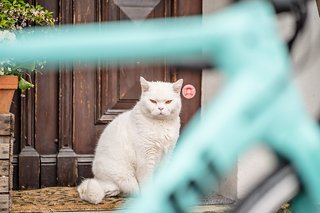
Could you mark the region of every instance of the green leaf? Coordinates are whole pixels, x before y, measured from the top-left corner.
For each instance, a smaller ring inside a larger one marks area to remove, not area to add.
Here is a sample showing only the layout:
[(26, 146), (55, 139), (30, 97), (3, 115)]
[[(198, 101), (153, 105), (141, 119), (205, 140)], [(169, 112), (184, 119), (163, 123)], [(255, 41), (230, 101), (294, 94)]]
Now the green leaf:
[(19, 88), (20, 88), (22, 93), (23, 93), (27, 90), (34, 87), (35, 86), (31, 83), (25, 80), (24, 78), (20, 77), (19, 84)]

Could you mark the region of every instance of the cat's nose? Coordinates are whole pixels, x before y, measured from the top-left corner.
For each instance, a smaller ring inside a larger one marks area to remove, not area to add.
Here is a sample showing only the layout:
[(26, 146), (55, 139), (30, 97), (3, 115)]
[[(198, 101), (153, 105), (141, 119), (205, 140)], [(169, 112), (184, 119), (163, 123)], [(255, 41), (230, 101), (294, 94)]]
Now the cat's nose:
[(161, 112), (164, 108), (165, 107), (158, 107), (158, 108)]

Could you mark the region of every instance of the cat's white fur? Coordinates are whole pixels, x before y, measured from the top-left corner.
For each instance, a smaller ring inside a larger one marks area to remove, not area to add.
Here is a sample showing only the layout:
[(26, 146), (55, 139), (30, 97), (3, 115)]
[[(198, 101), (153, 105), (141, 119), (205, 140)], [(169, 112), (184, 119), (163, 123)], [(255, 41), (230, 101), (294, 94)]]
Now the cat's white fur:
[(97, 204), (101, 202), (105, 196), (115, 196), (119, 194), (127, 195), (135, 193), (139, 193), (141, 184), (153, 171), (165, 154), (170, 153), (175, 146), (177, 140), (179, 135), (181, 102), (180, 93), (183, 81), (182, 78), (174, 83), (162, 82), (149, 82), (140, 76), (140, 82), (142, 91), (140, 100), (133, 109), (122, 114), (116, 118), (105, 128), (98, 142), (92, 167), (94, 178), (84, 180), (77, 188), (81, 199)]

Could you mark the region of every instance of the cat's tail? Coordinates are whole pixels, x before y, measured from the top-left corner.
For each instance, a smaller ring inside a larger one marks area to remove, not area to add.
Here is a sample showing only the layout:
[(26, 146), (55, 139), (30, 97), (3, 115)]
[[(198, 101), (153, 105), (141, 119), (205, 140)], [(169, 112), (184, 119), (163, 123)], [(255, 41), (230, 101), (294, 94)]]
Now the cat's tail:
[(106, 195), (112, 197), (110, 196), (115, 196), (119, 194), (120, 192), (117, 186), (114, 184), (108, 181), (102, 181), (95, 178), (90, 178), (92, 179), (85, 179), (77, 188), (77, 190), (81, 199), (87, 201), (91, 203), (96, 204), (100, 203)]

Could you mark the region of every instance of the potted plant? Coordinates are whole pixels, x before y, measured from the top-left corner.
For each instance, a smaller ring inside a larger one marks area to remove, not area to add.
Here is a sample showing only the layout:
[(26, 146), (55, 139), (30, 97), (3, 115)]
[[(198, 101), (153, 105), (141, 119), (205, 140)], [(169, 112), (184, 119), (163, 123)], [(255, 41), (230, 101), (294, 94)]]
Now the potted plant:
[[(16, 39), (16, 35), (24, 28), (36, 25), (41, 26), (46, 26), (53, 25), (54, 23), (53, 13), (46, 10), (40, 5), (37, 2), (35, 6), (27, 3), (23, 0), (2, 0), (0, 3), (0, 42), (14, 42)], [(22, 63), (17, 63), (9, 59), (4, 60), (0, 60), (0, 113), (8, 113), (14, 92), (19, 87), (21, 90), (22, 94), (28, 89), (35, 87), (30, 81), (30, 75), (27, 73), (43, 67), (44, 62), (30, 60)]]

